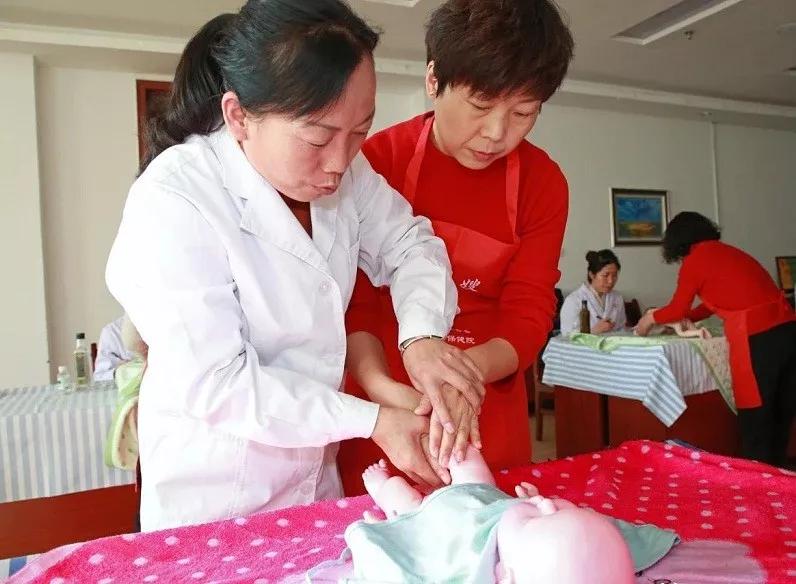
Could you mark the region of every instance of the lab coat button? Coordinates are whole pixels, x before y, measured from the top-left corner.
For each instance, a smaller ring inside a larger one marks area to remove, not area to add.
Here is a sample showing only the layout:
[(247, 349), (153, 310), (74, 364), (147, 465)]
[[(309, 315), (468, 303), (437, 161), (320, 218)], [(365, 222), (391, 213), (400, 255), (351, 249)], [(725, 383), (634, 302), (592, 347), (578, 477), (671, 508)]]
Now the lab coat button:
[(329, 282), (328, 281), (324, 281), (320, 284), (319, 289), (320, 293), (325, 295), (329, 293), (331, 286)]

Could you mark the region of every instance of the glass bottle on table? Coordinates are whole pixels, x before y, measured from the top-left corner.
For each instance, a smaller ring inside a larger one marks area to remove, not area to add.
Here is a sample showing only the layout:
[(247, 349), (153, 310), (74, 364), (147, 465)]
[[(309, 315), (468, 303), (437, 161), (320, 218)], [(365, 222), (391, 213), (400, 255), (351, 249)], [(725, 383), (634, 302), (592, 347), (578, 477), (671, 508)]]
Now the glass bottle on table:
[(590, 324), (591, 319), (587, 301), (583, 299), (582, 306), (579, 313), (580, 325), (580, 333), (591, 333)]
[(67, 367), (61, 364), (58, 368), (57, 383), (58, 389), (66, 393), (72, 392), (73, 386), (72, 379)]
[(85, 339), (85, 333), (77, 333), (76, 338), (76, 347), (73, 353), (75, 361), (75, 383), (78, 388), (85, 388), (91, 383), (92, 375), (91, 361), (89, 348)]

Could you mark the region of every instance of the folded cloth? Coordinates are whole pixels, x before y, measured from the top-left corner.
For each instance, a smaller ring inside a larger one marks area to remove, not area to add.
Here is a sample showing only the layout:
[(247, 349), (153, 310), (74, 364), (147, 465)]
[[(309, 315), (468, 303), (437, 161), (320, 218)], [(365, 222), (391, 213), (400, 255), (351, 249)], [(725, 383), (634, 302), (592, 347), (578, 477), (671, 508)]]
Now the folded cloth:
[(716, 387), (733, 413), (737, 414), (732, 386), (732, 378), (729, 363), (729, 346), (724, 337), (715, 338), (695, 339), (691, 341), (692, 345), (701, 356), (716, 383)]
[(119, 392), (118, 399), (109, 430), (104, 449), (104, 461), (106, 465), (124, 470), (135, 470), (138, 457), (137, 418), (137, 409), (139, 390), (145, 367), (145, 361), (136, 359), (122, 364), (115, 370), (115, 380)]
[(576, 332), (571, 334), (569, 338), (572, 343), (589, 347), (590, 348), (604, 352), (611, 352), (619, 348), (629, 346), (658, 346), (667, 344), (680, 339), (670, 334), (654, 334), (644, 337), (633, 334), (614, 334), (600, 335)]

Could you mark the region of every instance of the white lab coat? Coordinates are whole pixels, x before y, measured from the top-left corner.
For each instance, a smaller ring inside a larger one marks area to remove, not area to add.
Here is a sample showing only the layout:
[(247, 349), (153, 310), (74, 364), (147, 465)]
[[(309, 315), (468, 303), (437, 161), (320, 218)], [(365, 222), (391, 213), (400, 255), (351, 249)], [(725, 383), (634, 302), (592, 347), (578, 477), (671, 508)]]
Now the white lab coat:
[(565, 298), (560, 313), (561, 333), (566, 335), (580, 330), (580, 311), (582, 307), (582, 301), (586, 300), (590, 315), (590, 325), (593, 329), (597, 324), (599, 320), (611, 320), (614, 324), (614, 330), (620, 330), (626, 326), (626, 315), (623, 297), (617, 291), (611, 291), (604, 296), (604, 305), (600, 303), (596, 294), (589, 284), (584, 283)]
[(353, 161), (336, 193), (311, 203), (312, 233), (311, 239), (273, 187), (251, 166), (238, 144), (223, 128), (206, 137), (195, 136), (161, 154), (132, 186), (106, 271), (107, 286), (124, 308), (149, 347), (148, 366), (140, 391), (139, 424), (142, 477), (141, 524), (146, 531), (227, 518), (342, 496), (335, 460), (337, 441), (372, 435), (379, 406), (340, 392), (346, 348), (344, 316), (359, 266), (377, 286), (389, 284), (400, 324), (397, 342), (422, 334), (446, 335), (454, 318), (457, 296), (443, 242), (434, 236), (428, 219), (412, 216), (410, 206), (375, 173), (361, 153)]
[(132, 359), (136, 356), (126, 349), (122, 337), (122, 325), (124, 318), (123, 316), (109, 323), (103, 327), (99, 337), (96, 363), (93, 377), (95, 381), (109, 381), (114, 379), (114, 375), (116, 368), (121, 364)]

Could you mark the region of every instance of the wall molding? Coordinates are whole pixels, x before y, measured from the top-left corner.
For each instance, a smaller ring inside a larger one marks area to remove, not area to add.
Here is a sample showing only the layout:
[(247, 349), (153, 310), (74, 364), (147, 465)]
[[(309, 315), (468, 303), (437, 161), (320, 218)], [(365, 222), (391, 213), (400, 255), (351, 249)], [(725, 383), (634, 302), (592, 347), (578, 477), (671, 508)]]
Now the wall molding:
[[(179, 55), (188, 41), (183, 38), (39, 25), (0, 21), (0, 41), (31, 45), (34, 51), (36, 45), (65, 46), (102, 50), (118, 50), (142, 53), (155, 53)], [(648, 89), (607, 83), (566, 79), (560, 89), (561, 93), (585, 97), (597, 97), (638, 102), (656, 105), (682, 107), (699, 111), (749, 115), (796, 120), (796, 107), (757, 102), (711, 97), (702, 95)], [(424, 78), (426, 68), (425, 62), (387, 58), (376, 58), (376, 70), (380, 73)]]

